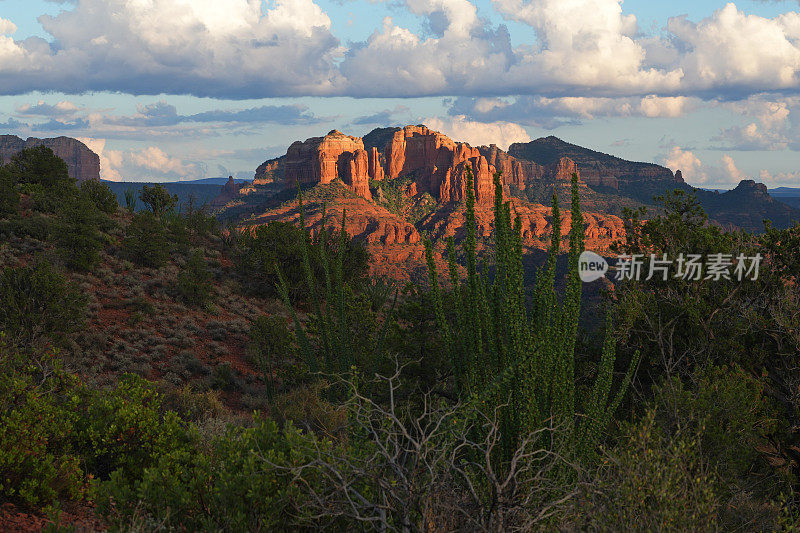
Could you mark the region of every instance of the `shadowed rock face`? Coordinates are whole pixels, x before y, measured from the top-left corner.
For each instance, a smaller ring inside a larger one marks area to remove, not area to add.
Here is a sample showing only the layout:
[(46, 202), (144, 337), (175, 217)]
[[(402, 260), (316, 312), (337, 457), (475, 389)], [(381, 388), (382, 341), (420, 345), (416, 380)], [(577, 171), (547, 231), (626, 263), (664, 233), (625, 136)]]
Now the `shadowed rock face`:
[(80, 181), (100, 179), (100, 166), (99, 157), (83, 143), (73, 138), (61, 137), (45, 139), (31, 138), (24, 140), (16, 136), (4, 135), (0, 137), (0, 162), (7, 163), (13, 155), (24, 149), (40, 146), (45, 146), (53, 150), (54, 154), (66, 162), (68, 168), (69, 176)]
[(633, 162), (568, 143), (552, 136), (525, 143), (514, 143), (509, 148), (509, 154), (519, 159), (531, 161), (543, 166), (555, 165), (564, 158), (568, 158), (574, 162), (580, 170), (583, 181), (590, 185), (600, 185), (618, 188), (620, 183), (627, 185), (644, 182), (661, 182), (673, 184), (684, 183), (680, 173), (675, 175), (667, 168), (656, 164)]

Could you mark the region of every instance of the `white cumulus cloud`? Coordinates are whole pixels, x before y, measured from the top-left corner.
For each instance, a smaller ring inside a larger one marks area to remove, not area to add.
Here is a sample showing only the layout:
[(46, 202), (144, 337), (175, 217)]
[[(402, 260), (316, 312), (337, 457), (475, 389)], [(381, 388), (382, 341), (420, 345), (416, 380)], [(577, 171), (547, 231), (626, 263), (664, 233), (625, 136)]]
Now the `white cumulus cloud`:
[(444, 118), (428, 118), (423, 121), (429, 128), (443, 133), (456, 141), (465, 142), (473, 146), (478, 146), (495, 144), (502, 149), (507, 149), (510, 144), (517, 142), (529, 142), (531, 139), (526, 130), (520, 125), (508, 122), (483, 123), (468, 120), (463, 116)]

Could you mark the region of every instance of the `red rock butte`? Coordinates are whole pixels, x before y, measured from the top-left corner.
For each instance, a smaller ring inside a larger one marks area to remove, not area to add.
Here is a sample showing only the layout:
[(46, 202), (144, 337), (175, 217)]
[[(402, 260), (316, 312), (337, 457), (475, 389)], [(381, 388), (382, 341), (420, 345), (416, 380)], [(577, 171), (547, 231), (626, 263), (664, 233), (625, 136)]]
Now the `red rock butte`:
[(14, 155), (24, 149), (40, 146), (45, 146), (53, 150), (54, 154), (66, 162), (69, 176), (79, 181), (100, 179), (100, 161), (98, 156), (83, 143), (76, 139), (65, 137), (42, 139), (32, 137), (25, 140), (13, 135), (0, 135), (0, 164), (7, 162)]
[[(239, 187), (230, 181), (222, 191), (218, 203), (244, 226), (260, 225), (274, 220), (297, 221), (297, 202), (277, 202), (270, 207), (267, 199), (281, 190), (294, 189), (298, 183), (307, 188), (322, 184), (344, 185), (347, 189), (328, 206), (327, 217), (322, 216), (321, 205), (307, 205), (307, 225), (312, 232), (323, 226), (340, 227), (342, 214), (346, 210), (345, 231), (367, 244), (381, 270), (402, 271), (404, 263), (419, 265), (424, 259), (421, 231), (431, 236), (438, 245), (451, 235), (460, 240), (465, 234), (465, 207), (468, 169), (473, 173), (478, 233), (481, 238), (490, 238), (494, 230), (494, 175), (499, 171), (504, 195), (521, 221), (523, 245), (533, 248), (548, 248), (553, 228), (551, 208), (527, 201), (527, 192), (535, 185), (555, 186), (558, 191), (569, 185), (573, 174), (578, 176), (581, 194), (597, 195), (590, 187), (616, 192), (642, 182), (682, 183), (682, 178), (666, 168), (650, 163), (635, 163), (570, 144), (553, 137), (512, 145), (507, 152), (495, 145), (475, 147), (452, 139), (423, 125), (411, 125), (400, 128), (378, 128), (362, 137), (350, 136), (334, 129), (324, 136), (293, 142), (284, 156), (269, 160), (260, 165), (251, 184)], [(595, 213), (591, 208), (583, 213), (587, 248), (601, 251), (624, 236), (624, 223), (614, 214)], [(569, 213), (567, 208), (561, 215), (561, 232), (569, 231)]]
[[(552, 165), (542, 166), (530, 161), (519, 160), (494, 145), (487, 147), (473, 147), (466, 143), (455, 141), (422, 125), (404, 127), (395, 131), (382, 149), (375, 146), (366, 147), (363, 138), (348, 136), (334, 129), (325, 136), (294, 142), (287, 151), (284, 164), (284, 178), (286, 187), (292, 187), (298, 182), (303, 185), (325, 184), (338, 179), (359, 196), (371, 199), (369, 182), (406, 176), (413, 177), (416, 193), (429, 193), (442, 204), (462, 201), (466, 198), (467, 169), (473, 172), (476, 200), (478, 204), (491, 204), (494, 197), (493, 175), (500, 170), (505, 190), (512, 187), (521, 191), (530, 180), (569, 181), (573, 173), (580, 174), (577, 164), (569, 158), (562, 158)], [(279, 167), (278, 160), (271, 160), (259, 169), (263, 174)]]

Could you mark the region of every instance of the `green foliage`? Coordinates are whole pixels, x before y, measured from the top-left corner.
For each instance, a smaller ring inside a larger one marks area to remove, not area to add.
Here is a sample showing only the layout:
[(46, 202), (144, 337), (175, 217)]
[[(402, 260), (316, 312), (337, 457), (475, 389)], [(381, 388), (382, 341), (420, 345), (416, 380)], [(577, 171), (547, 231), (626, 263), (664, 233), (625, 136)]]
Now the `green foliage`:
[(35, 213), (30, 216), (22, 217), (14, 217), (9, 220), (0, 222), (0, 234), (10, 235), (14, 235), (20, 238), (29, 237), (36, 240), (44, 242), (49, 240), (55, 229), (56, 224), (52, 217), (45, 216), (40, 214)]
[(134, 480), (140, 478), (147, 468), (154, 464), (159, 456), (184, 448), (190, 441), (185, 426), (174, 412), (163, 413), (160, 396), (153, 384), (136, 375), (124, 375), (115, 389), (104, 394), (97, 394), (87, 407), (86, 411), (79, 421), (80, 448), (87, 451), (86, 468), (98, 478), (107, 479), (116, 471), (116, 479)]
[(629, 428), (623, 444), (609, 453), (595, 477), (592, 493), (581, 500), (575, 514), (576, 530), (668, 531), (718, 531), (721, 500), (718, 492), (723, 482), (700, 452), (699, 437), (687, 429), (670, 438), (666, 436), (655, 421), (655, 413), (651, 410), (641, 422)]
[(74, 180), (68, 176), (68, 168), (65, 162), (54, 154), (52, 149), (42, 146), (24, 149), (12, 157), (8, 167), (16, 183), (29, 184), (37, 184), (49, 189), (54, 189), (66, 185), (74, 185)]
[(0, 330), (5, 332), (9, 341), (14, 345), (33, 349), (47, 340), (57, 343), (64, 340), (66, 336), (82, 327), (86, 311), (86, 297), (68, 283), (64, 276), (58, 272), (46, 261), (38, 260), (32, 266), (10, 267), (4, 268), (0, 277)]
[(6, 217), (17, 213), (19, 206), (19, 194), (16, 190), (13, 177), (10, 170), (0, 164), (0, 217)]
[(633, 358), (615, 396), (610, 396), (615, 362), (615, 344), (610, 312), (600, 365), (591, 393), (584, 397), (580, 412), (575, 387), (575, 347), (580, 310), (581, 282), (578, 276), (578, 259), (583, 249), (583, 221), (579, 204), (577, 177), (573, 175), (569, 263), (565, 293), (560, 308), (554, 289), (556, 259), (561, 243), (560, 220), (557, 197), (553, 198), (553, 234), (548, 262), (538, 273), (534, 293), (533, 316), (529, 318), (525, 307), (522, 262), (522, 249), (519, 217), (512, 226), (510, 204), (502, 202), (502, 186), (499, 174), (495, 175), (495, 250), (497, 269), (493, 282), (477, 272), (473, 179), (468, 171), (466, 218), (467, 234), (465, 244), (467, 280), (462, 284), (457, 275), (455, 246), (449, 242), (450, 276), (456, 302), (454, 317), (445, 314), (430, 243), (426, 247), (431, 285), (438, 324), (452, 363), (457, 394), (488, 410), (500, 409), (503, 453), (507, 459), (525, 435), (550, 424), (568, 427), (569, 450), (577, 457), (591, 456), (627, 388), (639, 359)]
[(210, 386), (215, 389), (231, 392), (236, 390), (241, 386), (235, 369), (231, 366), (230, 362), (227, 361), (214, 367), (210, 380)]
[(90, 271), (99, 263), (99, 253), (103, 248), (106, 240), (99, 229), (109, 229), (110, 221), (104, 213), (97, 208), (89, 192), (82, 190), (80, 194), (65, 197), (59, 207), (57, 213), (58, 218), (56, 236), (56, 243), (61, 253), (61, 257), (68, 266), (77, 270)]
[(77, 392), (77, 382), (58, 365), (48, 368), (33, 365), (18, 353), (10, 351), (0, 343), (0, 501), (11, 500), (35, 506), (49, 503), (56, 498), (75, 499), (81, 496), (86, 487), (79, 456), (75, 451), (72, 442), (83, 395)]
[(189, 201), (185, 211), (185, 219), (187, 228), (195, 235), (199, 237), (206, 237), (212, 234), (218, 234), (220, 226), (217, 218), (207, 212), (205, 204), (199, 207), (195, 206), (194, 197), (190, 195)]
[(124, 527), (140, 513), (144, 513), (149, 520), (165, 528), (198, 531), (275, 531), (296, 528), (303, 525), (305, 484), (313, 481), (313, 473), (298, 481), (287, 468), (305, 462), (300, 450), (311, 447), (312, 435), (304, 435), (290, 426), (280, 430), (271, 420), (265, 420), (248, 429), (231, 428), (206, 446), (194, 450), (180, 449), (163, 454), (157, 464), (146, 470), (140, 480), (132, 482), (115, 473), (109, 483), (104, 484), (98, 497), (98, 512), (111, 520), (113, 526)]
[(124, 192), (125, 206), (127, 210), (131, 213), (135, 211), (137, 199), (136, 192), (133, 188), (129, 187)]
[(315, 284), (324, 283), (325, 269), (321, 257), (323, 251), (338, 255), (341, 247), (343, 282), (348, 283), (363, 277), (366, 272), (369, 257), (365, 247), (348, 238), (343, 238), (335, 233), (322, 232), (313, 240), (304, 228), (299, 228), (292, 224), (280, 222), (271, 222), (266, 225), (244, 230), (237, 235), (236, 266), (247, 289), (253, 293), (266, 296), (274, 296), (280, 294), (277, 285), (276, 267), (280, 270), (284, 278), (289, 295), (293, 301), (310, 299), (313, 293), (308, 290), (304, 259), (304, 250), (308, 247), (308, 261)]
[[(301, 323), (291, 303), (290, 285), (279, 264), (274, 266), (278, 279), (277, 288), (285, 304), (291, 311), (295, 327), (295, 334), (305, 362), (314, 373), (322, 369), (328, 372), (351, 372), (357, 361), (356, 356), (360, 351), (357, 346), (365, 347), (378, 357), (382, 354), (388, 326), (390, 319), (385, 319), (383, 327), (371, 329), (369, 336), (361, 336), (356, 343), (349, 324), (348, 305), (347, 266), (353, 259), (348, 260), (348, 243), (352, 243), (345, 230), (346, 210), (342, 215), (342, 226), (338, 234), (335, 247), (331, 246), (328, 233), (323, 225), (315, 245), (307, 234), (300, 239), (301, 262), (307, 291), (314, 310), (314, 325), (318, 334), (319, 346), (312, 346), (308, 333)], [(305, 235), (305, 222), (302, 199), (302, 193), (298, 191), (301, 232)], [(322, 267), (321, 275), (314, 271), (316, 263)], [(321, 220), (326, 220), (324, 205)], [(356, 253), (356, 264), (360, 263)]]
[(64, 370), (60, 362), (51, 355), (33, 354), (10, 350), (0, 343), (0, 500), (11, 500), (36, 506), (47, 505), (56, 499), (71, 500), (85, 496), (91, 478), (108, 479), (113, 472), (115, 479), (130, 483), (137, 479), (164, 454), (174, 453), (190, 445), (192, 437), (173, 412), (164, 412), (160, 398), (153, 385), (136, 376), (124, 376), (119, 385), (109, 390), (92, 390)]
[(80, 183), (80, 188), (83, 194), (88, 197), (98, 210), (110, 215), (115, 213), (118, 206), (118, 202), (115, 194), (106, 184), (96, 180), (86, 180)]
[(775, 411), (765, 395), (763, 384), (737, 367), (729, 368), (712, 366), (696, 370), (691, 386), (686, 386), (676, 377), (672, 377), (656, 388), (653, 402), (659, 422), (666, 431), (673, 433), (683, 430), (691, 431), (698, 436), (700, 450), (708, 461), (726, 481), (744, 486), (745, 490), (753, 490), (752, 485), (757, 484), (758, 473), (766, 475), (766, 463), (756, 449), (768, 443), (767, 436), (773, 434), (776, 429)]
[(286, 359), (291, 355), (293, 347), (291, 340), (291, 334), (283, 317), (262, 315), (253, 321), (249, 331), (250, 343), (250, 350), (263, 375), (266, 387), (266, 391), (270, 402), (274, 401), (276, 365), (282, 359)]
[(213, 288), (212, 277), (205, 260), (205, 255), (203, 249), (196, 249), (192, 254), (187, 262), (186, 267), (178, 274), (177, 281), (177, 289), (181, 299), (191, 306), (203, 306), (209, 303), (213, 295)]
[(156, 217), (160, 217), (164, 214), (174, 209), (177, 203), (178, 199), (177, 195), (170, 195), (163, 185), (157, 184), (152, 186), (144, 185), (139, 193), (139, 198)]
[[(747, 370), (755, 371), (765, 363), (790, 356), (784, 334), (776, 335), (773, 311), (765, 313), (764, 309), (784, 308), (785, 296), (780, 271), (767, 262), (761, 264), (758, 280), (744, 279), (740, 281), (732, 274), (730, 280), (705, 279), (705, 271), (699, 280), (676, 279), (677, 270), (673, 266), (666, 281), (658, 274), (647, 280), (652, 254), (659, 259), (664, 255), (675, 262), (681, 255), (698, 254), (706, 263), (712, 254), (729, 254), (735, 262), (739, 254), (749, 257), (765, 253), (753, 236), (740, 232), (727, 232), (709, 223), (695, 196), (677, 190), (658, 199), (663, 206), (663, 213), (641, 221), (646, 212), (626, 213), (626, 240), (615, 248), (617, 252), (642, 255), (642, 279), (622, 281), (615, 292), (619, 311), (620, 336), (627, 356), (638, 350), (648, 358), (642, 378), (644, 387), (659, 382), (664, 375), (690, 376), (696, 367), (708, 364), (722, 365), (737, 363)], [(779, 234), (773, 233), (765, 239), (773, 238)]]
[(770, 222), (765, 221), (765, 234), (761, 238), (761, 243), (763, 247), (763, 252), (768, 258), (771, 271), (780, 278), (787, 279), (800, 279), (800, 222), (789, 228), (782, 230), (774, 228)]
[(122, 248), (124, 255), (130, 260), (141, 265), (153, 268), (158, 268), (164, 265), (170, 254), (170, 244), (167, 238), (166, 230), (161, 220), (152, 213), (148, 212), (142, 212), (134, 215), (127, 229)]

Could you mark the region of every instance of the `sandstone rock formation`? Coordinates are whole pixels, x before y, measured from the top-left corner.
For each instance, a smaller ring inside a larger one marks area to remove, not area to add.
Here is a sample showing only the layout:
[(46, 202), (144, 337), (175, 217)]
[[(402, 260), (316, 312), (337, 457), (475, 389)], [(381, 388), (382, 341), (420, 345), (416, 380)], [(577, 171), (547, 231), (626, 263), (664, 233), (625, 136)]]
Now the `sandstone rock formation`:
[(0, 140), (0, 163), (7, 163), (13, 155), (24, 149), (43, 145), (53, 150), (54, 154), (66, 162), (68, 169), (69, 176), (80, 181), (87, 180), (100, 180), (100, 164), (99, 157), (83, 143), (73, 138), (63, 137), (40, 139), (31, 137), (25, 140), (13, 135), (1, 135)]
[[(523, 246), (546, 249), (549, 245), (553, 230), (551, 208), (536, 204), (532, 204), (515, 198), (510, 200), (513, 216), (520, 216)], [(624, 223), (618, 216), (583, 212), (586, 243), (586, 248), (595, 251), (606, 251), (613, 242), (623, 238), (625, 234)], [(466, 236), (465, 210), (462, 206), (451, 210), (444, 209), (434, 212), (421, 222), (420, 229), (428, 233), (436, 240), (442, 240), (448, 237), (453, 237), (458, 241)], [(476, 206), (477, 237), (484, 239), (490, 239), (494, 230), (494, 215), (492, 206)], [(565, 249), (569, 246), (567, 238), (571, 223), (571, 212), (562, 209), (560, 217), (562, 245)]]
[(218, 208), (223, 206), (234, 199), (239, 195), (242, 188), (242, 184), (237, 184), (234, 180), (232, 176), (229, 176), (228, 180), (216, 198), (211, 202), (210, 206), (213, 208)]
[[(403, 176), (413, 177), (416, 193), (429, 193), (441, 204), (463, 201), (466, 197), (467, 169), (473, 172), (476, 201), (479, 205), (491, 205), (494, 197), (493, 175), (497, 171), (501, 171), (504, 190), (507, 194), (522, 192), (530, 182), (543, 180), (547, 182), (569, 181), (573, 173), (582, 175), (581, 169), (571, 158), (563, 157), (544, 165), (514, 157), (496, 146), (474, 147), (451, 139), (422, 125), (399, 128), (385, 128), (375, 130), (363, 138), (352, 137), (335, 130), (322, 137), (317, 137), (293, 143), (284, 157), (267, 161), (257, 169), (254, 184), (265, 183), (282, 173), (285, 187), (293, 187), (298, 180), (302, 185), (324, 184), (338, 178), (358, 195), (370, 199), (369, 181), (394, 180)], [(605, 177), (598, 181), (609, 186), (617, 185), (613, 177)]]
[(335, 179), (340, 179), (359, 195), (370, 199), (369, 180), (374, 179), (369, 173), (369, 157), (360, 138), (348, 136), (336, 130), (332, 130), (326, 136), (311, 138), (303, 142), (297, 141), (290, 146), (285, 157), (284, 179), (286, 187), (292, 187), (298, 182), (302, 185), (311, 185), (319, 183), (329, 183)]
[(575, 162), (581, 174), (583, 181), (592, 186), (601, 185), (617, 188), (621, 185), (630, 185), (645, 182), (662, 182), (666, 184), (677, 184), (683, 182), (682, 177), (675, 175), (665, 167), (650, 163), (633, 162), (565, 142), (555, 137), (551, 136), (526, 143), (515, 143), (510, 146), (508, 151), (511, 156), (535, 162), (540, 165), (545, 166), (557, 164), (565, 157)]
[(253, 185), (265, 185), (274, 183), (283, 180), (285, 166), (286, 156), (281, 156), (281, 157), (269, 160), (261, 164), (256, 170), (253, 182)]

